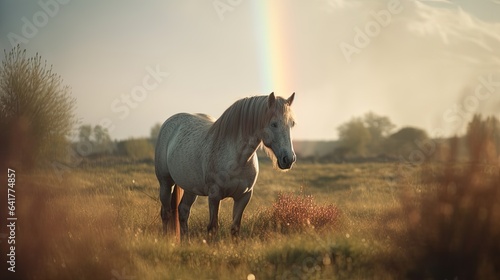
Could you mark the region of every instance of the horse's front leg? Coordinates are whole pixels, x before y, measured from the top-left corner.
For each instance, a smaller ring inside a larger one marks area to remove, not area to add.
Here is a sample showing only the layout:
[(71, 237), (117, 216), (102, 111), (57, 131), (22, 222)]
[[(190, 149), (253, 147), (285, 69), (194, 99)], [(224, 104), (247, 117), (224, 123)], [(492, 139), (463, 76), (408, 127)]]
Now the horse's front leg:
[(249, 202), (253, 192), (253, 190), (251, 191), (246, 193), (242, 196), (236, 199), (234, 199), (233, 214), (233, 220), (231, 228), (231, 233), (233, 237), (238, 237), (241, 223), (242, 217), (244, 210)]
[(218, 187), (214, 187), (209, 190), (209, 210), (210, 220), (207, 229), (209, 237), (209, 239), (213, 239), (217, 234), (218, 230), (218, 215), (220, 204), (221, 198), (220, 193)]

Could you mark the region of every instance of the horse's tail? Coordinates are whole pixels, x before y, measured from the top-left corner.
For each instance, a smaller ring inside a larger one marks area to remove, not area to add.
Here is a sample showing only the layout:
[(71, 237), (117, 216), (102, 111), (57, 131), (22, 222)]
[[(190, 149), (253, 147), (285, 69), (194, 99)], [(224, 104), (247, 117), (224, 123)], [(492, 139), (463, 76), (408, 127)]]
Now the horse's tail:
[(177, 241), (180, 242), (180, 226), (179, 213), (178, 209), (184, 190), (176, 184), (175, 183), (173, 192), (171, 198), (171, 208), (173, 213), (173, 217), (169, 222), (168, 228), (174, 229), (175, 234), (176, 238)]

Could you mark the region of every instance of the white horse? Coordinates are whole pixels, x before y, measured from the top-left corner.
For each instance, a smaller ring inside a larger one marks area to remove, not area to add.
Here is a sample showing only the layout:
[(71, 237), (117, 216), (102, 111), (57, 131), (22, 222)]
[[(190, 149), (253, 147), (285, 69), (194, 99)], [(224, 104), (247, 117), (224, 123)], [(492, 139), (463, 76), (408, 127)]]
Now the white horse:
[(263, 144), (267, 153), (278, 167), (283, 170), (290, 169), (296, 159), (292, 144), (291, 129), (295, 124), (290, 107), (293, 102), (295, 93), (287, 99), (277, 97), (273, 94), (240, 99), (228, 108), (217, 121), (206, 115), (179, 113), (166, 120), (160, 130), (155, 151), (155, 172), (160, 185), (161, 216), (163, 224), (163, 232), (174, 231), (179, 235), (179, 222), (181, 240), (184, 240), (188, 232), (188, 220), (191, 206), (198, 196), (208, 196), (210, 220), (207, 228), (209, 236), (216, 235), (218, 228), (218, 214), (220, 201), (228, 196), (234, 199), (233, 218), (231, 232), (233, 236), (238, 236), (243, 212), (251, 197), (259, 170), (256, 150)]

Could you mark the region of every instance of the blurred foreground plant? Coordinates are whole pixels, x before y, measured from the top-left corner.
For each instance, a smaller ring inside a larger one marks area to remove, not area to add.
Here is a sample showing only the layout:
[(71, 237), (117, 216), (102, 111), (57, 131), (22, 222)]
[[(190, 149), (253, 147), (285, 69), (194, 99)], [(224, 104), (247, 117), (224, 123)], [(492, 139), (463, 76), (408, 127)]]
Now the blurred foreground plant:
[(47, 62), (42, 60), (41, 56), (37, 54), (33, 57), (27, 57), (26, 52), (18, 46), (9, 52), (5, 52), (0, 68), (0, 151), (2, 159), (18, 166), (30, 167), (42, 164), (52, 160), (60, 159), (66, 156), (71, 130), (76, 122), (76, 118), (74, 114), (75, 101), (71, 96), (71, 89), (67, 86), (63, 85), (62, 78), (52, 71), (52, 66), (47, 66)]
[(450, 139), (450, 153), (447, 163), (437, 172), (441, 175), (431, 177), (436, 170), (436, 166), (430, 163), (422, 168), (422, 178), (430, 189), (415, 200), (414, 196), (408, 195), (404, 196), (402, 202), (406, 230), (397, 240), (397, 244), (404, 252), (406, 263), (401, 266), (405, 278), (416, 279), (500, 279), (500, 168), (498, 164), (498, 154), (492, 142), (496, 140), (494, 122), (489, 118), (483, 121), (477, 115), (469, 125), (467, 139), (467, 148), (469, 155), (467, 162), (458, 163), (459, 145), (459, 138)]

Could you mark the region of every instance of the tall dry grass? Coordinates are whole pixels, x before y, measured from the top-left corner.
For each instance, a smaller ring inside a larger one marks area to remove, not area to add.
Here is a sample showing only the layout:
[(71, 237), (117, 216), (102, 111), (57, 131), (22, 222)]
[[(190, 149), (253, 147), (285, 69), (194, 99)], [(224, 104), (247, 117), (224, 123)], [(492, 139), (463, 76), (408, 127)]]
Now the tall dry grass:
[[(42, 173), (29, 174), (20, 168), (19, 186), (18, 279), (244, 279), (251, 273), (258, 279), (475, 279), (495, 279), (498, 275), (498, 189), (498, 167), (481, 160), (475, 164), (454, 162), (452, 157), (448, 165), (429, 164), (422, 170), (418, 184), (422, 192), (404, 195), (401, 201), (396, 200), (401, 192), (415, 187), (386, 184), (383, 170), (390, 170), (391, 165), (362, 164), (358, 165), (302, 165), (288, 173), (289, 177), (276, 177), (269, 165), (265, 165), (253, 201), (245, 213), (240, 240), (234, 243), (230, 237), (232, 201), (222, 201), (220, 239), (212, 244), (205, 243), (208, 206), (205, 198), (200, 198), (194, 206), (190, 222), (191, 243), (179, 246), (160, 235), (159, 203), (153, 165), (126, 160), (86, 161), (69, 173), (62, 184), (55, 184)], [(391, 224), (381, 218), (388, 211), (393, 211), (396, 222)], [(302, 192), (292, 192), (302, 184), (307, 188)], [(386, 229), (394, 226), (396, 230), (392, 233)]]
[(451, 139), (447, 163), (441, 166), (431, 163), (424, 165), (421, 172), (422, 183), (428, 188), (419, 195), (407, 194), (402, 197), (402, 216), (404, 223), (404, 229), (395, 239), (401, 254), (392, 256), (386, 261), (389, 267), (399, 267), (395, 271), (401, 277), (412, 279), (500, 279), (500, 168), (498, 160), (498, 154), (494, 149), (490, 132), (484, 124), (479, 123), (467, 139), (469, 155), (467, 162), (458, 161), (459, 149), (459, 138)]
[[(125, 251), (120, 233), (116, 228), (117, 213), (113, 207), (107, 203), (106, 199), (79, 197), (67, 196), (72, 190), (63, 189), (79, 182), (73, 181), (67, 186), (59, 186), (45, 176), (37, 174), (28, 174), (18, 170), (18, 178), (16, 192), (16, 243), (16, 272), (12, 273), (2, 268), (1, 279), (100, 279), (105, 275), (112, 275), (113, 270), (119, 270), (130, 265), (129, 254)], [(2, 252), (5, 251), (2, 245)]]
[[(119, 166), (105, 168), (88, 166), (69, 173), (62, 183), (54, 182), (43, 173), (18, 170), (18, 197), (16, 214), (19, 218), (17, 230), (16, 263), (16, 274), (6, 274), (6, 270), (1, 271), (1, 279), (188, 279), (198, 278), (225, 279), (244, 278), (252, 272), (261, 279), (267, 279), (282, 275), (302, 275), (302, 266), (321, 265), (322, 270), (312, 270), (303, 275), (324, 275), (327, 271), (322, 258), (350, 258), (349, 253), (343, 253), (346, 249), (325, 241), (319, 250), (315, 241), (321, 236), (309, 224), (305, 236), (297, 227), (295, 232), (284, 237), (277, 226), (270, 226), (270, 215), (296, 214), (325, 224), (316, 224), (319, 228), (329, 222), (316, 218), (329, 211), (314, 214), (313, 210), (332, 209), (331, 222), (336, 220), (336, 208), (325, 208), (314, 203), (311, 196), (289, 194), (289, 202), (302, 205), (298, 208), (288, 208), (286, 204), (282, 204), (284, 195), (259, 212), (247, 212), (240, 242), (233, 242), (227, 232), (222, 232), (220, 240), (212, 245), (202, 242), (206, 235), (205, 219), (190, 224), (193, 234), (192, 243), (180, 246), (160, 235), (161, 222), (158, 215), (159, 204), (153, 191), (157, 190), (150, 165), (125, 162), (120, 162)], [(222, 221), (225, 227), (230, 224), (229, 214), (227, 219)], [(198, 211), (208, 212), (204, 204)], [(312, 202), (307, 204), (300, 204), (304, 201)], [(347, 269), (346, 265), (338, 269)]]

